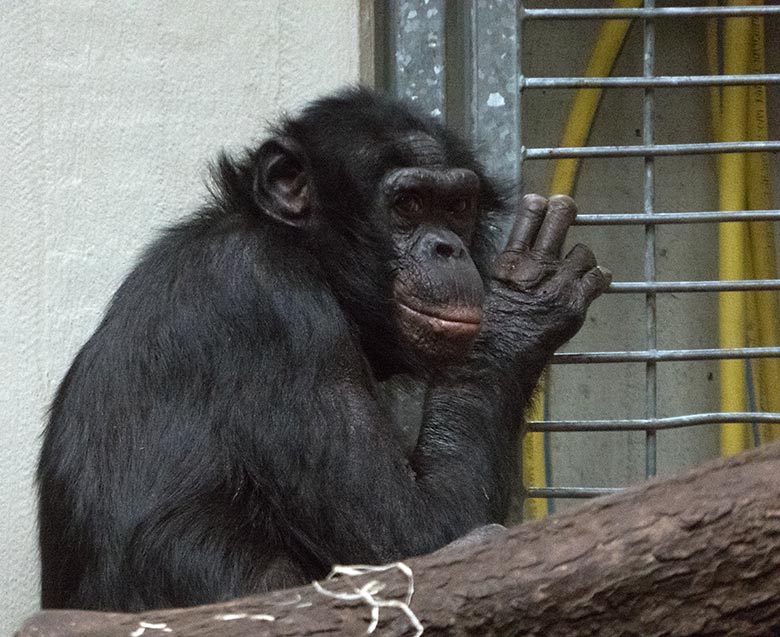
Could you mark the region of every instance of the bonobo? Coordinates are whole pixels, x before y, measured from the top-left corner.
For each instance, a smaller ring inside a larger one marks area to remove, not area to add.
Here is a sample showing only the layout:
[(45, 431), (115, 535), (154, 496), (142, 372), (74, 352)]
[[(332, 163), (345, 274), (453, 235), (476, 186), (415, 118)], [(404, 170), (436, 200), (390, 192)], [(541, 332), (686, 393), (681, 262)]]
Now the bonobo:
[[(274, 129), (267, 141), (235, 158), (222, 157), (215, 168), (210, 203), (163, 234), (145, 253), (116, 293), (99, 327), (77, 356), (54, 398), (38, 469), (43, 607), (72, 607), (123, 611), (200, 604), (304, 583), (324, 576), (333, 564), (381, 563), (432, 551), (482, 525), (502, 521), (507, 511), (518, 425), (539, 376), (554, 351), (581, 327), (588, 305), (609, 285), (609, 275), (582, 244), (560, 259), (561, 246), (576, 209), (568, 197), (524, 196), (504, 251), (493, 250), (490, 227), (511, 211), (461, 139), (411, 108), (363, 89), (350, 89), (315, 102)], [(377, 383), (399, 372), (424, 377), (428, 385), (419, 440), (411, 455), (406, 453), (378, 396)]]

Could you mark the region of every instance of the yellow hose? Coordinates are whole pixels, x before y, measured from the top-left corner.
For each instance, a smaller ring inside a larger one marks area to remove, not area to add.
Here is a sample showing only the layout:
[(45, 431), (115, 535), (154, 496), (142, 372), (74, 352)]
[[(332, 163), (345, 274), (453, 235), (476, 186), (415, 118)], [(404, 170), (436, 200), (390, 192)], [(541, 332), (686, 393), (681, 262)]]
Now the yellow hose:
[[(756, 326), (756, 340), (750, 345), (763, 346), (775, 346), (780, 344), (780, 294), (776, 291), (751, 292), (754, 310), (753, 321)], [(754, 278), (769, 279), (778, 277), (775, 243), (773, 224), (769, 222), (750, 222), (749, 227), (749, 244)], [(771, 207), (771, 185), (768, 154), (764, 153), (753, 153), (748, 156), (748, 207), (752, 209), (767, 209)], [(759, 359), (754, 367), (757, 380), (758, 405), (762, 411), (780, 412), (780, 359), (776, 358)], [(748, 140), (763, 141), (768, 140), (768, 124), (766, 90), (765, 85), (751, 85), (748, 89), (749, 95)], [(765, 73), (764, 18), (756, 15), (751, 21), (749, 72), (759, 74)], [(780, 440), (780, 425), (762, 425), (762, 441)]]
[[(602, 25), (585, 72), (585, 77), (608, 77), (611, 72), (631, 25), (631, 20), (607, 20)], [(588, 88), (576, 91), (563, 136), (561, 145), (567, 147), (585, 147), (604, 89)], [(573, 191), (579, 164), (579, 158), (557, 160), (555, 165), (551, 186), (551, 193), (569, 194)], [(642, 5), (641, 0), (616, 0), (614, 8), (636, 8)]]
[[(721, 346), (770, 346), (780, 344), (780, 298), (776, 291), (737, 294), (724, 294), (721, 298)], [(721, 227), (721, 278), (776, 278), (778, 274), (773, 224), (767, 222), (752, 222), (748, 224), (727, 224)], [(760, 141), (768, 139), (766, 89), (761, 85), (752, 85), (739, 92), (723, 88), (723, 98), (716, 88), (712, 93), (713, 124), (716, 139), (735, 141), (746, 139)], [(723, 210), (742, 209), (768, 209), (771, 204), (771, 190), (768, 157), (764, 152), (745, 155), (740, 168), (734, 156), (723, 156), (721, 163), (721, 205)], [(727, 21), (725, 33), (725, 73), (765, 73), (763, 17), (756, 17)], [(757, 409), (780, 413), (780, 395), (776, 389), (780, 383), (780, 360), (771, 358), (754, 361), (751, 367)], [(744, 362), (724, 361), (721, 367), (721, 405), (723, 410), (741, 409), (745, 407), (746, 385)], [(724, 425), (721, 434), (721, 450), (725, 456), (749, 447), (750, 437), (746, 425)], [(708, 31), (708, 57), (711, 73), (718, 73), (716, 25), (712, 21)], [(780, 425), (762, 425), (762, 441), (780, 439)], [(760, 4), (759, 0), (746, 0), (729, 4)], [(743, 117), (743, 124), (736, 120)]]
[[(631, 25), (631, 20), (606, 20), (602, 25), (585, 71), (585, 77), (605, 77), (609, 76)], [(578, 89), (575, 94), (561, 143), (565, 147), (585, 147), (602, 95), (602, 89)], [(546, 486), (544, 435), (538, 431), (525, 434), (523, 441), (523, 484), (530, 486)], [(579, 164), (579, 159), (563, 159), (556, 161), (550, 192), (557, 194), (571, 194), (574, 188)], [(547, 501), (542, 499), (525, 499), (524, 519), (542, 519), (547, 514)], [(543, 391), (527, 416), (532, 420), (544, 420), (544, 406)], [(615, 8), (635, 8), (642, 4), (641, 0), (615, 0)], [(545, 387), (544, 380), (539, 386)]]
[[(743, 211), (747, 205), (746, 189), (747, 163), (745, 154), (732, 153), (719, 155), (720, 209), (726, 211)], [(737, 280), (745, 278), (747, 228), (745, 223), (723, 223), (719, 227), (720, 261), (720, 280)], [(725, 86), (722, 90), (720, 122), (720, 137), (724, 142), (745, 140), (747, 135), (748, 91), (746, 86)], [(747, 18), (726, 18), (724, 28), (724, 58), (723, 73), (728, 74), (747, 74), (749, 66), (751, 20)], [(726, 348), (737, 348), (745, 346), (746, 307), (743, 292), (724, 292), (719, 295), (720, 346)], [(720, 362), (721, 378), (721, 411), (746, 411), (746, 392), (745, 365), (742, 360), (724, 360)], [(749, 444), (748, 427), (743, 423), (721, 425), (721, 455), (733, 455), (746, 449)], [(729, 0), (729, 5), (742, 4), (737, 0)]]

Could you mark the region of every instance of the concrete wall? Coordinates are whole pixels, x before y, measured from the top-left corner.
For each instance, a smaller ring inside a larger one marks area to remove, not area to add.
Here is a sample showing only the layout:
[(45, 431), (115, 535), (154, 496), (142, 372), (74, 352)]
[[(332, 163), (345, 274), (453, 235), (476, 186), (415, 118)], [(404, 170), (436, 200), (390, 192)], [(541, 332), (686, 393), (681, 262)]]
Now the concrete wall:
[(222, 146), (234, 147), (259, 136), (268, 120), (318, 94), (358, 78), (358, 0), (279, 0), (187, 1), (35, 0), (23, 3), (5, 3), (0, 32), (0, 65), (4, 77), (0, 100), (0, 214), (2, 218), (0, 349), (0, 634), (7, 635), (38, 605), (38, 580), (32, 479), (46, 406), (73, 355), (94, 328), (106, 303), (142, 245), (159, 229), (201, 201), (206, 162)]

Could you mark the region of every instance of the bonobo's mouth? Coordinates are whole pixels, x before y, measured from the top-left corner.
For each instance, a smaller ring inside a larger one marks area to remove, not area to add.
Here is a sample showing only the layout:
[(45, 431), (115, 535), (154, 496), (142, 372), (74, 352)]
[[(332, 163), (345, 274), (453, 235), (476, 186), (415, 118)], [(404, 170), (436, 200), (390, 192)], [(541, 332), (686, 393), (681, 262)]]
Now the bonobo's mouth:
[(423, 307), (416, 303), (412, 304), (407, 301), (403, 301), (399, 299), (398, 304), (403, 320), (409, 321), (425, 327), (434, 333), (449, 337), (464, 338), (473, 338), (478, 332), (481, 325), (483, 312), (481, 307), (477, 306), (467, 307)]

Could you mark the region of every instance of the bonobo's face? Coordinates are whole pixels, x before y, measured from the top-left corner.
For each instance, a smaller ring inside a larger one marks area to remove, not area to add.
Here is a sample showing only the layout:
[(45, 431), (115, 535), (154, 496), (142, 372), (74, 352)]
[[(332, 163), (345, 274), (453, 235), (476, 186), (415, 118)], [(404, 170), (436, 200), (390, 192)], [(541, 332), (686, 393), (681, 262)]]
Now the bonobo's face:
[(494, 185), (484, 176), (468, 148), (452, 134), (394, 101), (358, 89), (311, 105), (297, 118), (289, 121), (250, 156), (252, 198), (265, 217), (292, 230), (284, 235), (305, 242), (322, 275), (355, 330), (366, 358), (378, 378), (401, 372), (428, 370), (457, 361), (467, 354), (481, 328), (485, 270), (492, 254), (491, 222), (503, 212), (503, 202)]
[(396, 317), (402, 339), (422, 358), (437, 365), (457, 361), (468, 351), (480, 328), (484, 293), (483, 282), (470, 253), (470, 249), (478, 214), (479, 178), (472, 170), (446, 167), (438, 142), (423, 133), (417, 133), (402, 141), (410, 165), (389, 170), (380, 183), (381, 206), (387, 211), (397, 260), (394, 266), (393, 293)]

